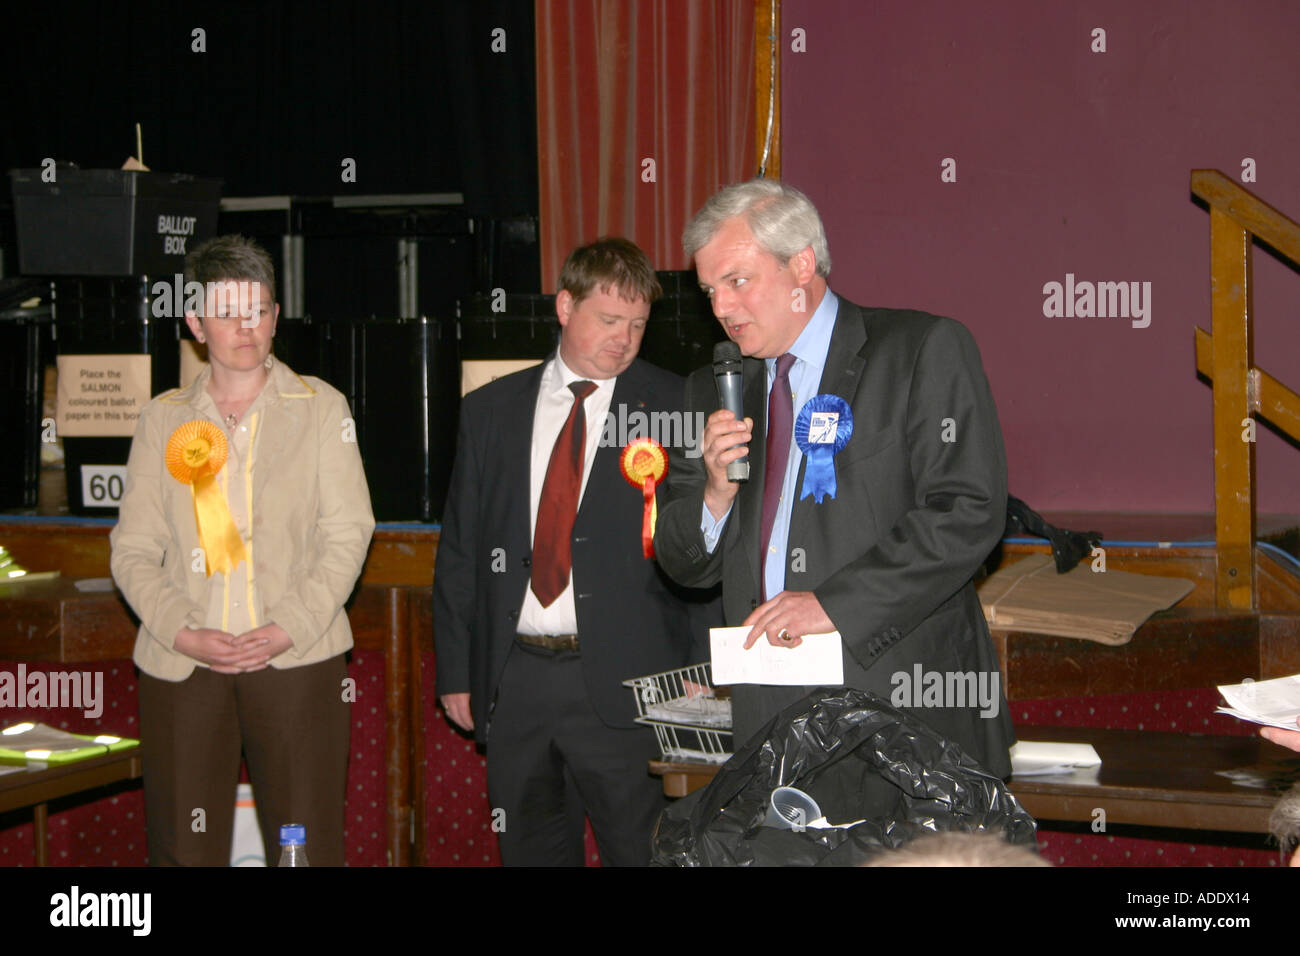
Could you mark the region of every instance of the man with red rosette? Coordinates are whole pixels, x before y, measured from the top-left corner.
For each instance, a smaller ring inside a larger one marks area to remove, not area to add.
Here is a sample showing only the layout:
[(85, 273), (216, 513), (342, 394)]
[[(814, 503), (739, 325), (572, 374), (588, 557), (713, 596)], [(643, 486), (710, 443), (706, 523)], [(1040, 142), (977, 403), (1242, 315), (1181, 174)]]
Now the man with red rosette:
[(585, 815), (590, 818), (604, 865), (644, 865), (649, 861), (651, 833), (664, 803), (661, 781), (648, 775), (647, 763), (659, 755), (651, 728), (636, 724), (634, 695), (621, 681), (707, 660), (707, 624), (688, 594), (667, 579), (649, 553), (667, 457), (649, 441), (618, 448), (601, 442), (607, 415), (619, 410), (681, 413), (683, 380), (636, 358), (659, 284), (645, 254), (627, 239), (605, 238), (571, 252), (561, 274), (556, 309), (561, 328), (559, 348), (543, 365), (503, 377), (464, 396), (456, 456), (435, 566), (434, 615), (438, 694), (450, 719), (486, 744), (490, 800), (505, 865), (582, 865)]

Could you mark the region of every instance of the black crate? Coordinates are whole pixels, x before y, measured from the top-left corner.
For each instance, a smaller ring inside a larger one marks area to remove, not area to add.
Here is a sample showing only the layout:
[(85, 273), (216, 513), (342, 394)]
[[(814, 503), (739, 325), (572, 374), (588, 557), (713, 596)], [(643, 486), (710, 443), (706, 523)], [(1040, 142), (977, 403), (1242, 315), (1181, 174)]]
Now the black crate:
[(555, 309), (555, 296), (536, 294), (493, 296), (486, 294), (475, 294), (464, 299), (460, 305), (459, 336), (461, 361), (545, 359), (558, 345), (560, 328)]
[(183, 272), (184, 255), (196, 245), (216, 234), (222, 180), (185, 175), (114, 170), (82, 170), (60, 167), (54, 170), (55, 182), (44, 182), (41, 169), (10, 169), (19, 251), (19, 270), (25, 275), (123, 276), (146, 275), (168, 277)]
[(52, 323), (49, 306), (44, 304), (36, 308), (17, 308), (0, 311), (0, 434), (6, 443), (6, 453), (0, 456), (0, 509), (32, 508), (38, 505), (44, 388), (44, 371), (53, 354)]
[[(344, 374), (336, 386), (346, 393), (350, 383), (358, 437), (376, 520), (439, 522), (449, 485), (458, 409), (459, 371), (454, 322), (431, 319), (370, 319), (350, 323), (350, 341), (354, 358), (352, 378)], [(333, 344), (337, 355), (345, 352), (342, 323), (332, 322)]]

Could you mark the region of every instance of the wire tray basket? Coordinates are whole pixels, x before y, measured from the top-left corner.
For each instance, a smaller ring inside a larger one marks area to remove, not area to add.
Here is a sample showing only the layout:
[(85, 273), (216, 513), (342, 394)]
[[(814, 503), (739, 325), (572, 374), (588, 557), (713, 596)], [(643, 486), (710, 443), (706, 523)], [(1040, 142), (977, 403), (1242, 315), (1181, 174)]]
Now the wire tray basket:
[(624, 681), (634, 694), (638, 711), (637, 721), (653, 727), (664, 759), (670, 761), (724, 763), (731, 755), (731, 700), (716, 696), (711, 681), (710, 664), (699, 664)]

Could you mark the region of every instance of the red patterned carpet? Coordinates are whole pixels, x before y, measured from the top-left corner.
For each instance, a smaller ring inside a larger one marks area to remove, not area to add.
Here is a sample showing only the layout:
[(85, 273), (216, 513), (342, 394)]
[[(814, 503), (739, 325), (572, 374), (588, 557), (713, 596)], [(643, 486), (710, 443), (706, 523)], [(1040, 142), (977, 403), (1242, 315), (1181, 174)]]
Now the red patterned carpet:
[[(426, 864), (444, 866), (491, 866), (499, 863), (486, 790), (485, 762), (473, 743), (451, 729), (434, 703), (434, 658), (427, 654), (423, 677), (426, 712)], [(1154, 838), (1154, 830), (1095, 835), (1082, 824), (1078, 830), (1040, 830), (1040, 847), (1045, 857), (1058, 866), (1277, 866), (1279, 856), (1260, 838), (1213, 835), (1218, 843), (1180, 842)], [(385, 864), (382, 660), (379, 654), (358, 652), (348, 670), (358, 687), (349, 771), (346, 829), (347, 860), (350, 866), (379, 866)], [(1205, 690), (1012, 703), (1017, 726), (1062, 725), (1240, 735), (1253, 731), (1238, 721), (1213, 714), (1218, 692)], [(50, 860), (57, 866), (142, 866), (146, 861), (142, 795), (138, 784), (118, 786), (90, 803), (58, 802), (50, 807)], [(71, 711), (4, 711), (5, 725), (24, 719), (40, 720), (68, 730), (138, 736), (134, 669), (128, 660), (104, 663), (104, 714), (95, 721)], [(0, 866), (30, 865), (34, 861), (30, 810), (0, 814)], [(590, 832), (587, 841), (590, 864), (598, 862)], [(1205, 835), (1178, 833), (1184, 839), (1203, 840)], [(61, 668), (28, 664), (28, 670)]]

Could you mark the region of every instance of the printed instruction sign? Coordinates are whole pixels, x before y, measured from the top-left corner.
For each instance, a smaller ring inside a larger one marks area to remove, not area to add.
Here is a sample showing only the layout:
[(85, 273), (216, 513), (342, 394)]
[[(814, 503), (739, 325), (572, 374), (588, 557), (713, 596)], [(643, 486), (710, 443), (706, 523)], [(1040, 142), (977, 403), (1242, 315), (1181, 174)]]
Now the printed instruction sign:
[(57, 383), (56, 430), (61, 437), (110, 436), (130, 437), (134, 434), (140, 411), (150, 398), (151, 357), (147, 355), (60, 355), (57, 359)]

